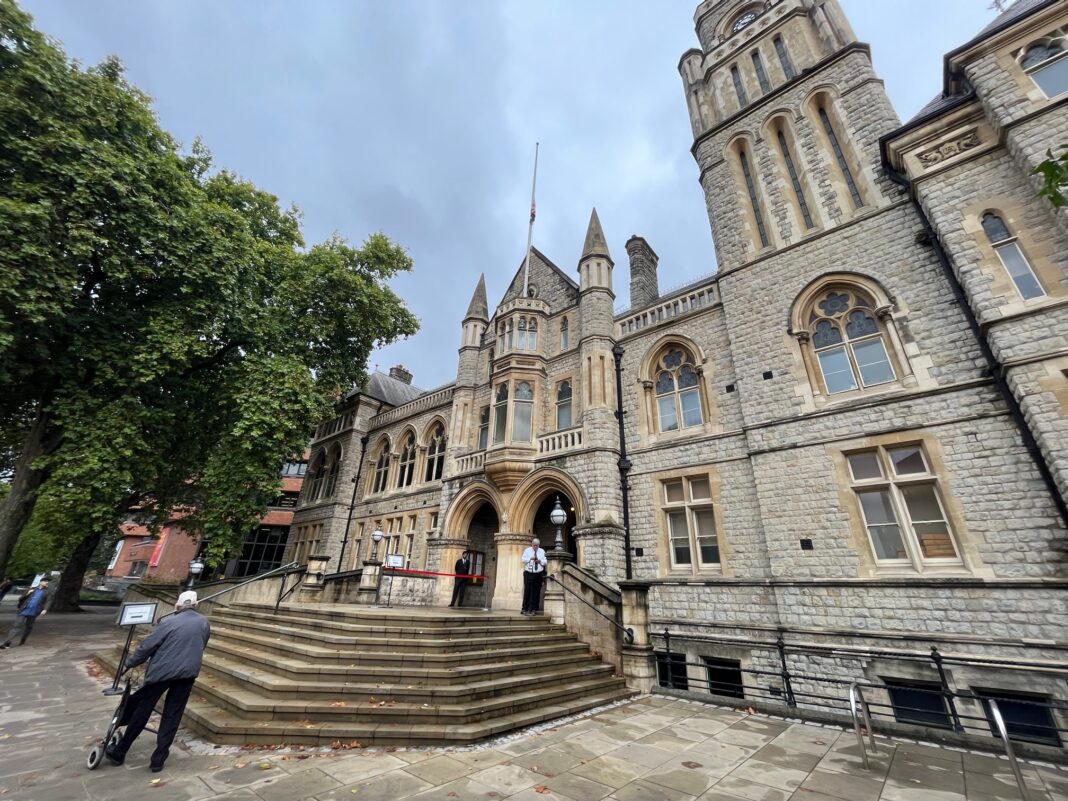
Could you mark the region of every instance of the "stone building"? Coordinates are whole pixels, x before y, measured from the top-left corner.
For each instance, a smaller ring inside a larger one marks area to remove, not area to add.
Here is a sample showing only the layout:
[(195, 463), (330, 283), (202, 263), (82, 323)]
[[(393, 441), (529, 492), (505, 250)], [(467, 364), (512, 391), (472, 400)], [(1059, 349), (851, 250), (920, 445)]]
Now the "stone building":
[[(771, 657), (751, 645), (776, 639), (863, 649), (930, 648), (994, 659), (1060, 660), (1065, 650), (1068, 463), (1068, 229), (1064, 215), (1039, 196), (1032, 170), (1050, 147), (1068, 140), (1068, 6), (1055, 0), (1021, 0), (945, 59), (942, 91), (915, 119), (902, 124), (836, 0), (704, 0), (695, 12), (698, 47), (685, 53), (679, 63), (719, 271), (668, 294), (658, 291), (656, 252), (638, 235), (611, 249), (594, 210), (579, 257), (562, 269), (537, 249), (493, 309), (481, 279), (462, 324), (456, 381), (432, 391), (417, 391), (403, 368), (372, 376), (315, 434), (310, 472), (294, 526), (290, 555), (328, 554), (331, 571), (352, 571), (389, 552), (411, 569), (448, 572), (461, 549), (472, 548), (484, 579), (472, 602), (506, 610), (520, 606), (520, 551), (533, 532), (550, 547), (556, 535), (548, 516), (558, 498), (568, 513), (563, 542), (578, 567), (612, 585), (628, 577), (648, 582), (651, 628), (672, 630), (673, 648), (693, 662), (760, 668)], [(931, 665), (875, 661), (841, 668), (915, 687), (931, 679)], [(972, 666), (952, 670), (953, 686), (1018, 691), (1020, 682), (999, 669)], [(446, 603), (451, 582), (413, 574), (393, 588), (409, 603)], [(614, 312), (615, 251), (627, 253), (632, 306)], [(1064, 679), (1038, 672), (1027, 680), (1034, 698), (1065, 698)], [(622, 406), (629, 490), (621, 491), (617, 401)], [(378, 526), (386, 538), (380, 553), (370, 539)]]

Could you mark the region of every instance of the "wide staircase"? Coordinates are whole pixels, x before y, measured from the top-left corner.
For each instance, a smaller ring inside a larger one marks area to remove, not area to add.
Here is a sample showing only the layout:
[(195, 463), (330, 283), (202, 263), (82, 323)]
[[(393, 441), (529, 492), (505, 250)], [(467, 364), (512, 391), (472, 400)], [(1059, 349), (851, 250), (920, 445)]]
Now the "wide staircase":
[[(237, 603), (211, 613), (212, 636), (205, 654), (203, 670), (186, 711), (185, 725), (215, 743), (323, 746), (464, 744), (613, 702), (631, 695), (614, 669), (562, 627), (541, 616), (437, 609), (380, 609), (354, 606), (284, 605), (276, 615), (272, 605)], [(97, 658), (112, 669), (120, 654), (118, 648)]]

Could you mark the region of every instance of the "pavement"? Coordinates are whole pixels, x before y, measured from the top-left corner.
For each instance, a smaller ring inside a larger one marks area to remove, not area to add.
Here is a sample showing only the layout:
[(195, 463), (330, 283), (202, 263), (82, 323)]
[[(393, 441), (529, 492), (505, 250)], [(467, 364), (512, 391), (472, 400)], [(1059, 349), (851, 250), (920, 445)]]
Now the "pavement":
[[(86, 753), (104, 733), (115, 702), (100, 693), (107, 680), (87, 667), (92, 651), (117, 641), (113, 609), (95, 609), (79, 615), (47, 615), (25, 646), (0, 652), (0, 801), (207, 801), (367, 801), (501, 799), (514, 801), (930, 801), (1015, 801), (1020, 798), (1006, 759), (907, 741), (882, 739), (867, 771), (853, 733), (656, 695), (648, 696), (470, 748), (249, 751), (215, 747), (183, 734), (162, 774), (151, 774), (147, 767), (153, 742), (147, 733), (133, 746), (122, 768), (105, 764), (92, 773), (85, 768)], [(1068, 771), (1051, 765), (1025, 763), (1029, 801), (1068, 801)], [(0, 606), (0, 626), (8, 626), (15, 607), (9, 599)]]

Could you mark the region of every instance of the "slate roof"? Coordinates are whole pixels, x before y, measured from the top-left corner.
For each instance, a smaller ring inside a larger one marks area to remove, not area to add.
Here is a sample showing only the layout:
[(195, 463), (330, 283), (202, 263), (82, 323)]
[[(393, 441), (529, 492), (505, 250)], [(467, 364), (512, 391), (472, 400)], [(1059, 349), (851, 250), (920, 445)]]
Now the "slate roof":
[(379, 371), (375, 371), (368, 378), (366, 387), (362, 391), (369, 396), (394, 406), (399, 406), (425, 394), (424, 390), (406, 383)]

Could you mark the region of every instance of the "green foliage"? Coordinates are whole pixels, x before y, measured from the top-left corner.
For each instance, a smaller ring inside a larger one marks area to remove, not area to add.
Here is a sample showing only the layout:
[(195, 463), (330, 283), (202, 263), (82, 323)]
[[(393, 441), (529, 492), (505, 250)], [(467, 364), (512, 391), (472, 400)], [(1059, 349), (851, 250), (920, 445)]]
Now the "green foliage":
[(1061, 145), (1061, 152), (1059, 156), (1054, 154), (1052, 150), (1047, 150), (1047, 159), (1036, 167), (1031, 173), (1042, 177), (1043, 183), (1040, 194), (1050, 200), (1053, 205), (1058, 208), (1062, 207), (1068, 203), (1068, 195), (1065, 191), (1068, 186), (1068, 144)]
[(417, 321), (386, 283), (412, 265), (407, 253), (379, 232), (354, 248), (338, 236), (305, 250), (296, 209), (282, 210), (274, 196), (226, 171), (214, 171), (209, 152), (197, 141), (186, 155), (158, 124), (146, 96), (126, 82), (117, 59), (84, 71), (71, 63), (10, 0), (0, 2), (0, 454), (13, 454), (31, 419), (47, 419), (50, 446), (33, 463), (43, 474), (42, 496), (64, 523), (56, 528), (61, 550), (92, 531), (111, 538), (119, 522), (136, 506), (147, 520), (163, 522), (174, 508), (196, 509), (188, 524), (209, 538), (209, 555), (217, 561), (256, 520), (279, 488), (279, 465), (305, 447), (309, 431), (345, 389), (361, 383), (371, 349), (417, 331)]

